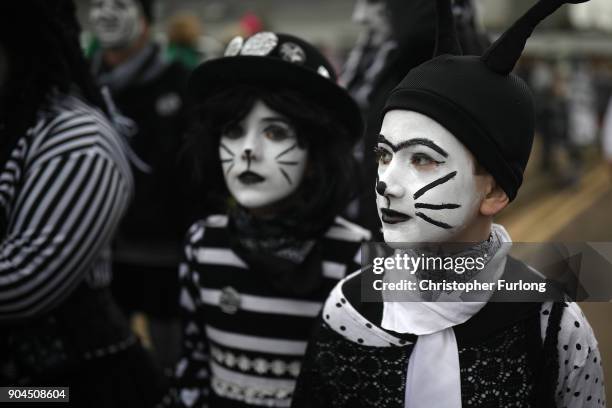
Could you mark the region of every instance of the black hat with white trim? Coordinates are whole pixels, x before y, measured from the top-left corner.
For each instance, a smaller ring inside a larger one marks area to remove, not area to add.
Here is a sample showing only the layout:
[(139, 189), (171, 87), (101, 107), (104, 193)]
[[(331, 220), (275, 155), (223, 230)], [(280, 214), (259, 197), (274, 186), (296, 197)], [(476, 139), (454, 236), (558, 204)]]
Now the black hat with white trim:
[(197, 67), (190, 77), (188, 87), (190, 93), (195, 102), (204, 100), (217, 91), (239, 84), (245, 84), (280, 86), (296, 90), (311, 98), (321, 105), (329, 109), (346, 128), (352, 140), (355, 141), (362, 136), (363, 124), (359, 108), (347, 92), (337, 84), (337, 77), (334, 69), (327, 59), (313, 46), (300, 38), (287, 34), (268, 32), (260, 32), (244, 40), (242, 37), (235, 37), (227, 46), (224, 57), (207, 61)]

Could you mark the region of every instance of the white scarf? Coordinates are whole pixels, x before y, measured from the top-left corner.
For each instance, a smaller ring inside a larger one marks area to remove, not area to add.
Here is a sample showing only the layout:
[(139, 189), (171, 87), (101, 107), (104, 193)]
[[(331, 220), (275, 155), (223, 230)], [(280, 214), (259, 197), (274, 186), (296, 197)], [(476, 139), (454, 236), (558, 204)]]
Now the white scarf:
[[(409, 360), (406, 385), (405, 408), (423, 407), (436, 408), (461, 408), (461, 387), (458, 348), (453, 327), (467, 321), (484, 307), (494, 292), (480, 292), (475, 296), (459, 291), (441, 295), (438, 302), (390, 302), (383, 291), (384, 306), (381, 327), (400, 333), (410, 333), (419, 336)], [(504, 244), (500, 248), (477, 276), (479, 282), (496, 282), (503, 274), (508, 253), (512, 245)], [(508, 233), (501, 225), (493, 224), (493, 232), (499, 234), (501, 242), (508, 243), (512, 242)], [(402, 272), (391, 271), (385, 274), (385, 280), (398, 282), (399, 276), (393, 274)], [(406, 277), (405, 273), (400, 277), (416, 280), (416, 276)], [(444, 299), (453, 299), (462, 301), (444, 302)]]

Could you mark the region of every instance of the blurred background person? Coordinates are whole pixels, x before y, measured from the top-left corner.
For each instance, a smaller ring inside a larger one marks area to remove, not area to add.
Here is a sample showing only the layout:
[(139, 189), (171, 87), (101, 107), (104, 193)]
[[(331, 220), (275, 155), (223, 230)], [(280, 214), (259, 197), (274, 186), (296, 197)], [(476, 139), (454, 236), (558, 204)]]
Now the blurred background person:
[(611, 99), (604, 117), (602, 131), (602, 147), (604, 158), (606, 160), (610, 173), (611, 178), (612, 176), (612, 99)]
[[(589, 129), (581, 123), (582, 128), (578, 126), (576, 115), (588, 108), (585, 99), (590, 97), (580, 92), (569, 80), (569, 75), (558, 65), (539, 64), (538, 70), (542, 70), (534, 78), (537, 85), (536, 112), (537, 127), (542, 143), (540, 167), (542, 172), (553, 176), (557, 187), (566, 187), (575, 185), (579, 182), (582, 169), (582, 162), (580, 149), (575, 139), (581, 136), (587, 138), (580, 133), (572, 134), (572, 130), (592, 133), (588, 135), (588, 141), (593, 141), (597, 134), (597, 130), (594, 126)], [(572, 108), (579, 104), (579, 111)], [(566, 157), (560, 157), (561, 152)], [(585, 106), (580, 105), (585, 102)]]
[[(110, 242), (132, 195), (133, 181), (120, 138), (109, 120), (109, 111), (93, 81), (78, 41), (80, 31), (72, 0), (0, 2), (0, 209), (0, 349), (0, 383), (4, 385), (25, 386), (70, 386), (70, 404), (79, 407), (150, 407), (163, 391), (162, 375), (129, 328), (127, 320), (116, 305), (109, 291), (111, 276)], [(27, 22), (27, 28), (17, 34), (14, 29), (16, 21)]]
[[(389, 93), (412, 68), (430, 59), (433, 54), (435, 30), (435, 2), (430, 0), (356, 0), (352, 20), (362, 26), (362, 31), (346, 62), (340, 81), (358, 103), (366, 119), (365, 137), (357, 148), (356, 155), (363, 163), (362, 169), (361, 194), (357, 203), (349, 209), (349, 215), (370, 230), (379, 238), (380, 222), (376, 211), (374, 189), (376, 173), (376, 162), (373, 150), (376, 143), (381, 122), (380, 112)], [(460, 40), (467, 54), (479, 54), (487, 44), (487, 40), (476, 28), (475, 8), (470, 0), (459, 0), (454, 3), (454, 11)]]
[(167, 37), (168, 42), (166, 50), (166, 56), (169, 61), (178, 61), (190, 70), (196, 67), (207, 56), (201, 55), (197, 44), (202, 33), (202, 29), (200, 21), (198, 17), (191, 13), (184, 12), (175, 15), (169, 19), (167, 30)]
[(177, 355), (180, 341), (176, 305), (178, 294), (177, 273), (180, 243), (184, 231), (189, 224), (191, 211), (187, 206), (195, 202), (188, 194), (185, 185), (188, 176), (182, 173), (177, 157), (181, 144), (182, 125), (181, 118), (185, 104), (184, 93), (189, 71), (178, 60), (170, 63), (165, 60), (161, 46), (152, 40), (151, 25), (153, 21), (154, 4), (152, 0), (91, 0), (89, 16), (91, 26), (100, 48), (91, 58), (93, 71), (98, 84), (109, 89), (119, 110), (134, 122), (127, 125), (133, 129), (129, 142), (136, 155), (132, 160), (135, 183), (135, 196), (121, 225), (114, 246), (114, 275), (113, 292), (122, 307), (128, 312), (144, 312), (148, 318), (148, 327), (155, 352), (165, 367), (173, 366)]

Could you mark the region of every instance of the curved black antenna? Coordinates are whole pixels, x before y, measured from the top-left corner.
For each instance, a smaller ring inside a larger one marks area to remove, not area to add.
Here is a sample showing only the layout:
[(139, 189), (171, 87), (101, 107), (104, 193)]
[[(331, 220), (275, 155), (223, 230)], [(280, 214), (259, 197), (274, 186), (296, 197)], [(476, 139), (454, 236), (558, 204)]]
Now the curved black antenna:
[(458, 55), (462, 55), (462, 50), (456, 33), (456, 29), (451, 4), (451, 0), (436, 0), (437, 21), (436, 36), (436, 43), (434, 51), (434, 57), (445, 54)]
[(527, 40), (531, 35), (536, 27), (539, 23), (566, 3), (576, 4), (585, 2), (589, 0), (540, 0), (520, 18), (494, 43), (489, 48), (481, 58), (489, 69), (500, 74), (507, 75), (513, 70), (525, 47)]

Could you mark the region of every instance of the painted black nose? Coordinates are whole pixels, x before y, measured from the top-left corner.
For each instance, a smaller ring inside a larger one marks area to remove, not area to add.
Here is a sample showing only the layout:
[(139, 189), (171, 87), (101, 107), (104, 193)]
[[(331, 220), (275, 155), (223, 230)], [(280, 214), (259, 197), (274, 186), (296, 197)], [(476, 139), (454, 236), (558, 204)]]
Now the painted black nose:
[(376, 191), (379, 195), (384, 196), (387, 188), (386, 182), (378, 181), (376, 185)]

